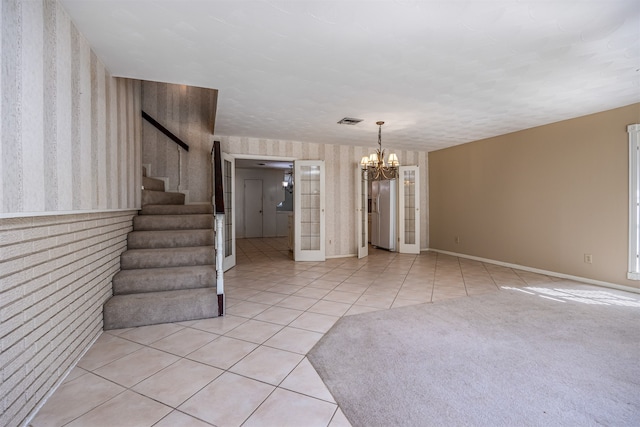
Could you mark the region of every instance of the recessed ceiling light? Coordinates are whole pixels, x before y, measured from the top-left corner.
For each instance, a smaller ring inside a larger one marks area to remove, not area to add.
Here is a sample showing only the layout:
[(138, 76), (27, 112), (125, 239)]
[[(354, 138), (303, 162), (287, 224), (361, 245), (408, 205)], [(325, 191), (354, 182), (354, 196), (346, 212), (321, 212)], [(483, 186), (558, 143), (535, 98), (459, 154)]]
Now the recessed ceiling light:
[(363, 121), (363, 119), (359, 119), (355, 118), (346, 117), (337, 122), (339, 124), (351, 125), (355, 125)]

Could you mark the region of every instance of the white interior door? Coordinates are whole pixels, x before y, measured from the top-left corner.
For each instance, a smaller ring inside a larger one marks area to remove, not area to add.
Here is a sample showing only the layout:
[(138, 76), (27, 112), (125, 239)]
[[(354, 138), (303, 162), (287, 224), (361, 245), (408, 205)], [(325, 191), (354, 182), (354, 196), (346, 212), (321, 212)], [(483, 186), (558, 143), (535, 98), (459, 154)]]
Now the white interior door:
[(226, 271), (235, 266), (236, 262), (236, 234), (234, 221), (235, 209), (235, 158), (226, 153), (222, 153), (223, 167), (223, 184), (225, 211), (224, 238), (224, 251), (223, 270)]
[(294, 161), (294, 261), (325, 261), (325, 196), (324, 161), (318, 160)]
[(244, 236), (246, 238), (259, 238), (263, 237), (263, 181), (260, 179), (244, 179), (244, 227), (245, 231)]
[(399, 191), (398, 196), (399, 212), (399, 253), (420, 254), (420, 220), (419, 209), (420, 203), (419, 180), (419, 170), (418, 166), (401, 166), (399, 169)]
[(362, 258), (368, 256), (368, 183), (366, 174), (363, 173), (360, 167), (356, 167), (356, 236), (358, 258)]

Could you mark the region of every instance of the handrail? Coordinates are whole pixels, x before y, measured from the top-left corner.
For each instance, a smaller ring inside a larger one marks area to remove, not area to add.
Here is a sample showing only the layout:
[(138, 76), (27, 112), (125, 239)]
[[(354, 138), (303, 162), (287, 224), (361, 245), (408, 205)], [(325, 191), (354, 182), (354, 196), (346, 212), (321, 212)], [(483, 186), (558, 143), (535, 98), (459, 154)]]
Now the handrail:
[(161, 132), (177, 144), (186, 151), (189, 151), (189, 146), (179, 138), (158, 122), (149, 115), (146, 112), (142, 111), (142, 117), (155, 127)]
[(224, 245), (225, 239), (224, 230), (225, 218), (222, 164), (220, 141), (214, 141), (212, 149), (213, 158), (214, 180), (215, 229), (215, 235), (216, 241), (215, 248), (216, 270), (216, 280), (219, 316), (223, 316), (225, 312), (224, 279), (224, 270), (223, 266), (224, 260)]
[(216, 214), (225, 214), (224, 203), (224, 196), (222, 172), (222, 159), (221, 154), (220, 141), (214, 141), (213, 145), (214, 165), (214, 180), (215, 184), (214, 195), (215, 210)]

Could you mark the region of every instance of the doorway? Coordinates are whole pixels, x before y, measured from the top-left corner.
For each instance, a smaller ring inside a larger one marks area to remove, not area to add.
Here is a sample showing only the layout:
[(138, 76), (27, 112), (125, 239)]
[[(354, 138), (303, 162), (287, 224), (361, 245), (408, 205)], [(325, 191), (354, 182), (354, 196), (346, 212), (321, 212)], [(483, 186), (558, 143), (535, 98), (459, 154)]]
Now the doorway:
[[(292, 198), (292, 194), (282, 187), (285, 176), (292, 171), (293, 161), (284, 159), (245, 157), (241, 155), (234, 155), (235, 162), (234, 191), (234, 199), (236, 203), (236, 212), (234, 225), (237, 238), (261, 238), (284, 237), (288, 235), (287, 225), (289, 213), (292, 213), (293, 205), (292, 200), (285, 204), (287, 197)], [(262, 209), (261, 222), (258, 214)], [(255, 181), (261, 181), (261, 186)]]
[[(270, 157), (262, 157), (257, 159), (253, 156), (236, 154), (232, 156), (234, 160), (235, 177), (231, 186), (230, 195), (236, 202), (234, 221), (235, 238), (261, 238), (288, 237), (290, 242), (289, 249), (295, 254), (295, 246), (301, 253), (294, 259), (311, 261), (324, 260), (325, 256), (324, 205), (324, 161), (296, 161), (291, 158), (286, 159)], [(297, 208), (298, 201), (303, 205)], [(296, 214), (296, 209), (302, 209)], [(296, 240), (300, 243), (295, 245)]]

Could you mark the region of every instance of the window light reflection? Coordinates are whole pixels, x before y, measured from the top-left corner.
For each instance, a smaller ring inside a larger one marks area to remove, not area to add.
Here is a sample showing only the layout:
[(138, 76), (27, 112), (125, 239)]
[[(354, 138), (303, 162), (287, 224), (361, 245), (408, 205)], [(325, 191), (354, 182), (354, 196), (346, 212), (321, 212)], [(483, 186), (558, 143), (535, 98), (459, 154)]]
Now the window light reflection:
[(634, 298), (624, 295), (620, 295), (604, 290), (567, 289), (555, 288), (529, 287), (522, 287), (522, 288), (502, 286), (501, 289), (509, 290), (513, 290), (561, 302), (571, 301), (594, 305), (611, 305), (633, 307), (640, 307), (640, 298)]

